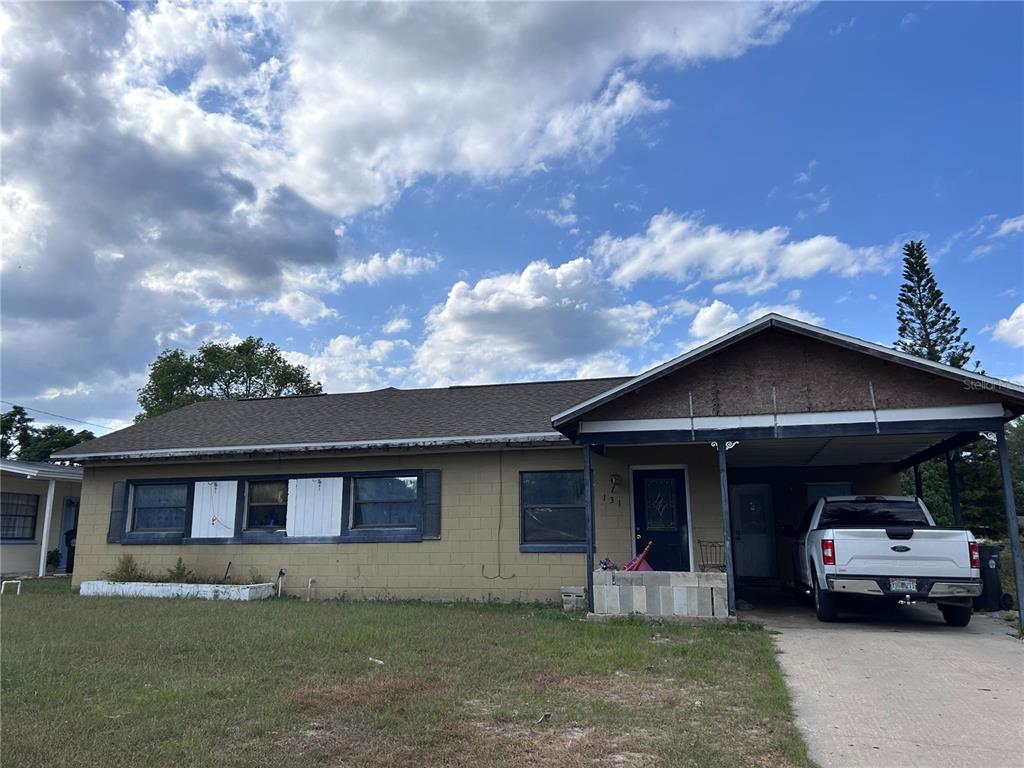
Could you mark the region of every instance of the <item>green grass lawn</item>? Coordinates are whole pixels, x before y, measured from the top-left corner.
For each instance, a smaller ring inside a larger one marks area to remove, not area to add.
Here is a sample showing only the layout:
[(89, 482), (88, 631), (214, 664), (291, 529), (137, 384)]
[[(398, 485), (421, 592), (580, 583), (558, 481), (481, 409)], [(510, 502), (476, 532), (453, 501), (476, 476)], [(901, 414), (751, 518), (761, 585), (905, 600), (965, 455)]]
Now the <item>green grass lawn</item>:
[(589, 622), (547, 606), (272, 600), (252, 604), (79, 597), (61, 580), (26, 582), (21, 596), (2, 597), (2, 763), (6, 766), (473, 766), (809, 766), (768, 632), (754, 625), (652, 623), (643, 621)]

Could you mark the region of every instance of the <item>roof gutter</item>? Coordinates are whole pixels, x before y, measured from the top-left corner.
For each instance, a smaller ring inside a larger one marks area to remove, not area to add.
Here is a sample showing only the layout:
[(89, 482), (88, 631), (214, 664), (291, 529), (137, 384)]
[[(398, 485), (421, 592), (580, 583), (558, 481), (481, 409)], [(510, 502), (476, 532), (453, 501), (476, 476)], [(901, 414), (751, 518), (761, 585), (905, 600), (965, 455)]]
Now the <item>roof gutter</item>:
[(5, 463), (0, 465), (0, 471), (7, 473), (24, 476), (27, 479), (47, 479), (77, 481), (81, 481), (82, 477), (82, 472), (80, 467), (53, 470), (16, 467)]
[(161, 458), (196, 458), (223, 455), (275, 453), (296, 453), (332, 451), (368, 450), (430, 448), (467, 445), (488, 445), (552, 443), (556, 444), (569, 442), (562, 434), (551, 432), (456, 436), (306, 443), (296, 443), (232, 446), (217, 446), (186, 448), (152, 449), (82, 453), (78, 454), (62, 453), (61, 458), (84, 460), (98, 459), (107, 460)]

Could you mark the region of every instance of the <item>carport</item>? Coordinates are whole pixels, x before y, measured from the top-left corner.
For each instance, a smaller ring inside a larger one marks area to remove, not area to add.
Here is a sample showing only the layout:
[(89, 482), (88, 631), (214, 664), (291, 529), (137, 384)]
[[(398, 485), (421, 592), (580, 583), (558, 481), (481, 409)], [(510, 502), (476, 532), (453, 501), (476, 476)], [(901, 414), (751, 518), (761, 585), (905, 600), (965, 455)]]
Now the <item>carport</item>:
[[(983, 438), (997, 443), (1018, 596), (1024, 607), (1024, 574), (1004, 430), (1005, 423), (1024, 412), (1024, 387), (926, 360), (776, 315), (768, 315), (553, 417), (554, 426), (584, 447), (588, 536), (588, 595), (593, 610), (595, 521), (595, 468), (646, 466), (685, 467), (686, 528), (681, 535), (690, 548), (686, 571), (702, 570), (693, 543), (697, 505), (710, 506), (710, 497), (690, 504), (691, 486), (709, 471), (718, 470), (717, 500), (729, 616), (735, 614), (737, 576), (785, 579), (789, 570), (779, 538), (781, 526), (794, 523), (815, 495), (899, 494), (899, 472), (929, 459), (946, 456), (950, 474), (954, 514), (960, 517), (952, 451)], [(631, 517), (636, 539), (645, 539), (641, 496), (636, 496)], [(714, 451), (716, 467), (699, 459), (700, 451)]]

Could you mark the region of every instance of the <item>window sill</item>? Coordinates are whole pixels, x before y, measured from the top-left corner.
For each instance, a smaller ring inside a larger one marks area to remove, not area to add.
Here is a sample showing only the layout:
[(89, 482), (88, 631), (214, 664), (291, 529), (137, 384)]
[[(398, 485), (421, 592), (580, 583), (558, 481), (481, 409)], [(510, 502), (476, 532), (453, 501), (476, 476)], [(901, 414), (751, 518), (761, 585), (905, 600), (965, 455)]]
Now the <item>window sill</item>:
[(243, 530), (240, 537), (235, 537), (235, 541), (239, 541), (242, 543), (283, 543), (287, 538), (286, 532), (282, 530), (262, 529), (251, 529), (247, 530)]
[(165, 544), (172, 545), (181, 543), (183, 539), (183, 532), (127, 532), (122, 535), (120, 544), (125, 545), (136, 545)]
[(39, 543), (38, 539), (0, 539), (0, 544), (5, 545), (38, 545)]
[[(390, 543), (402, 542), (417, 543), (424, 540), (419, 530), (402, 530), (394, 531), (383, 529), (368, 529), (357, 531), (349, 531), (345, 535), (327, 536), (297, 536), (289, 537), (284, 534), (260, 534), (250, 531), (246, 532), (240, 537), (208, 538), (182, 538), (175, 542), (184, 545), (220, 545), (224, 544), (243, 545), (282, 545), (327, 544)], [(164, 543), (162, 542), (138, 542), (142, 543)], [(125, 541), (121, 543), (135, 543)]]
[(422, 534), (418, 529), (412, 528), (365, 528), (361, 529), (350, 529), (339, 539), (344, 542), (359, 543), (417, 542), (422, 541)]
[(548, 544), (537, 544), (521, 543), (519, 549), (520, 553), (578, 553), (585, 554), (587, 550), (586, 543)]

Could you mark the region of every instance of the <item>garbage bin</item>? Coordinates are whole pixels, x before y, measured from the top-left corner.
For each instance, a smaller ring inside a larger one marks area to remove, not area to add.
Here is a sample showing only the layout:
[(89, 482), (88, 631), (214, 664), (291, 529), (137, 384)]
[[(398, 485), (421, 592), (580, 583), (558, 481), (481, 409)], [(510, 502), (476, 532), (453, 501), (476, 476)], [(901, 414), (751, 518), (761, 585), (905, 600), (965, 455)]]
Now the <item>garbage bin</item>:
[(979, 544), (979, 553), (983, 590), (982, 594), (974, 599), (975, 610), (982, 611), (997, 611), (1001, 609), (1002, 595), (1002, 589), (1000, 581), (1000, 554), (1003, 549), (1002, 545)]
[(64, 534), (66, 551), (66, 557), (65, 572), (70, 575), (73, 570), (76, 544), (77, 528), (68, 531)]

